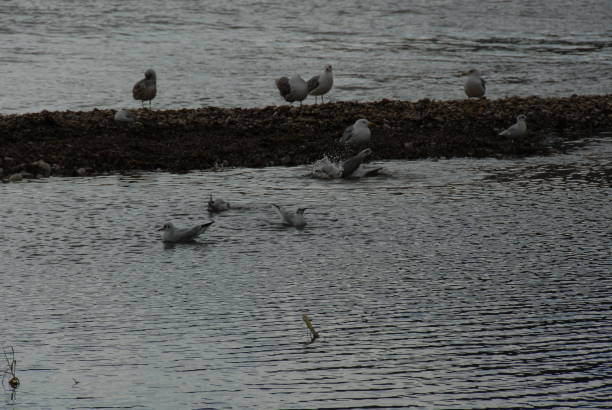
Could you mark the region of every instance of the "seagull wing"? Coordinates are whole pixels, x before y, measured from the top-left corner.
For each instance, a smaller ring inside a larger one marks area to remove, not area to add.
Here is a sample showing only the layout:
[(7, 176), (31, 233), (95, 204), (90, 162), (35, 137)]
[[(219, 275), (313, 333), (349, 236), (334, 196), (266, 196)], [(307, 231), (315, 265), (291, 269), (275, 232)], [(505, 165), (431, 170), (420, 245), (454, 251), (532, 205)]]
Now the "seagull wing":
[(503, 131), (498, 135), (502, 136), (513, 136), (516, 132), (517, 128), (517, 124), (515, 124)]
[(142, 79), (135, 84), (133, 88), (133, 97), (134, 99), (139, 100), (143, 99), (143, 94), (145, 90), (145, 79)]
[(364, 160), (366, 158), (358, 154), (346, 160), (342, 164), (342, 171), (341, 178), (349, 178), (359, 167)]
[(275, 204), (272, 204), (276, 209), (284, 224), (292, 225), (293, 223), (291, 217), (291, 215), (282, 207)]
[(176, 241), (181, 242), (186, 242), (191, 241), (207, 230), (209, 226), (213, 224), (214, 221), (212, 221), (201, 225), (198, 225), (192, 228), (176, 230), (174, 234)]
[(319, 86), (319, 77), (318, 75), (313, 77), (307, 82), (307, 87), (309, 93), (314, 90)]
[(344, 132), (342, 137), (340, 138), (339, 142), (344, 143), (346, 143), (353, 135), (353, 125), (350, 125), (350, 126), (346, 128)]
[(275, 80), (276, 85), (282, 97), (285, 98), (289, 95), (291, 91), (291, 87), (289, 83), (289, 79), (286, 77), (282, 77)]

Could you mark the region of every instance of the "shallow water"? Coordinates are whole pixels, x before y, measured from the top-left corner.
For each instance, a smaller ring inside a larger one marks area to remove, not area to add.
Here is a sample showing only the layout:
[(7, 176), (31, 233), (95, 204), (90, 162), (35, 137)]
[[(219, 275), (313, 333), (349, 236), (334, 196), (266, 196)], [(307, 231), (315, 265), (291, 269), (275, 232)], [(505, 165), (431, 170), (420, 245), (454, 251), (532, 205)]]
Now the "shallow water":
[(567, 96), (574, 94), (612, 94), (612, 1), (558, 1), (547, 3), (524, 0), (503, 1), (487, 0), (454, 2), (445, 0), (357, 2), (351, 1), (280, 1), (214, 0), (203, 3), (186, 0), (110, 0), (106, 1), (34, 0), (4, 0), (0, 6), (0, 51), (1, 73), (0, 114), (32, 112), (43, 110), (89, 110), (95, 108), (139, 107), (130, 94), (133, 85), (149, 67), (157, 71), (159, 92), (153, 106), (158, 109), (207, 106), (256, 107), (282, 103), (272, 79), (297, 72), (307, 79), (321, 72), (326, 64), (333, 64), (336, 84), (329, 96), (332, 101), (369, 101), (385, 98), (416, 100), (423, 98), (448, 99), (464, 98), (463, 79), (455, 75), (470, 68), (479, 68), (488, 82), (487, 94), (491, 99), (514, 95)]
[[(387, 175), (352, 181), (311, 179), (308, 167), (227, 170), (186, 174), (145, 173), (137, 175), (50, 179), (0, 185), (2, 204), (0, 240), (2, 344), (15, 346), (21, 385), (13, 399), (7, 391), (3, 400), (8, 408), (364, 408), (379, 407), (474, 408), (527, 407), (600, 408), (609, 403), (611, 385), (612, 331), (609, 303), (612, 298), (610, 214), (612, 142), (608, 139), (591, 139), (586, 146), (562, 155), (510, 160), (383, 161), (371, 164), (384, 166)], [(210, 193), (228, 200), (236, 209), (211, 217), (216, 221), (198, 243), (164, 246), (156, 229), (167, 220), (184, 227), (209, 220), (205, 205)], [(281, 226), (270, 203), (309, 207), (304, 230)], [(322, 336), (311, 345), (301, 314), (307, 313)]]

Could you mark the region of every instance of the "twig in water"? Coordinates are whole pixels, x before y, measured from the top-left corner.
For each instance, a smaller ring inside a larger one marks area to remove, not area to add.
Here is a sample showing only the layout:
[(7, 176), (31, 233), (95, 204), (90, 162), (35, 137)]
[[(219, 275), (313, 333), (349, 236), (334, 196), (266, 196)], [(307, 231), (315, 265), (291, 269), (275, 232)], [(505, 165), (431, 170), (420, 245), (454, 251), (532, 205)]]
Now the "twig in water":
[(319, 334), (315, 329), (309, 317), (305, 314), (303, 314), (302, 318), (305, 323), (311, 334), (311, 338), (310, 342), (305, 343), (310, 344), (314, 342), (319, 336)]
[(3, 353), (6, 361), (8, 365), (8, 367), (4, 372), (2, 380), (4, 383), (4, 378), (8, 375), (12, 377), (8, 381), (9, 386), (13, 389), (16, 389), (20, 384), (20, 379), (15, 375), (16, 369), (16, 364), (14, 348), (10, 346), (11, 359), (9, 361), (9, 355), (6, 347), (3, 347)]

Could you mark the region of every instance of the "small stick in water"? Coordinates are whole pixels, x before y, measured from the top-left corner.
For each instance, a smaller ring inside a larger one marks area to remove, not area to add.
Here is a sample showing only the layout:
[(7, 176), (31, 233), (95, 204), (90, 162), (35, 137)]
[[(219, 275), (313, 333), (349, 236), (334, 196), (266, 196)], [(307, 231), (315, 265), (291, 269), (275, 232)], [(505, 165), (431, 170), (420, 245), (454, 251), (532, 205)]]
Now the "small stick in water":
[(311, 332), (311, 340), (306, 344), (310, 344), (314, 342), (319, 336), (319, 334), (315, 329), (309, 317), (305, 314), (303, 314), (302, 318), (310, 332)]
[(16, 374), (16, 364), (14, 348), (10, 345), (11, 354), (11, 358), (9, 361), (9, 356), (7, 352), (8, 348), (3, 348), (3, 353), (6, 361), (8, 365), (8, 367), (3, 376), (3, 382), (6, 375), (12, 376), (8, 381), (9, 386), (13, 389), (16, 389), (20, 385), (20, 381)]

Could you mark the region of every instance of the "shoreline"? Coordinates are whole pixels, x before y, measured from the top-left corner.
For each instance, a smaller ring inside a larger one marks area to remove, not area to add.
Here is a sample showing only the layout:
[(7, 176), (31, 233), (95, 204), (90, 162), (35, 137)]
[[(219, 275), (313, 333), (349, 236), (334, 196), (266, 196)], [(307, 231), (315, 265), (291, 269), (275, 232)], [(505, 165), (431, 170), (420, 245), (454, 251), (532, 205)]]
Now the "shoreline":
[[(415, 102), (384, 100), (364, 103), (352, 102), (339, 102), (291, 107), (286, 105), (257, 108), (228, 108), (206, 107), (194, 109), (164, 110), (133, 109), (141, 124), (130, 127), (120, 126), (114, 123), (115, 110), (63, 111), (0, 115), (0, 177), (3, 181), (30, 177), (92, 175), (112, 172), (149, 171), (183, 172), (219, 167), (261, 167), (278, 165), (289, 166), (313, 163), (325, 156), (346, 157), (350, 153), (337, 142), (345, 128), (359, 118), (366, 118), (372, 122), (371, 160), (458, 157), (507, 157), (545, 155), (561, 151), (563, 143), (599, 133), (612, 130), (612, 95), (555, 98), (515, 97), (493, 100), (422, 100)], [(518, 114), (527, 114), (528, 136), (513, 141), (496, 134), (513, 124)]]

